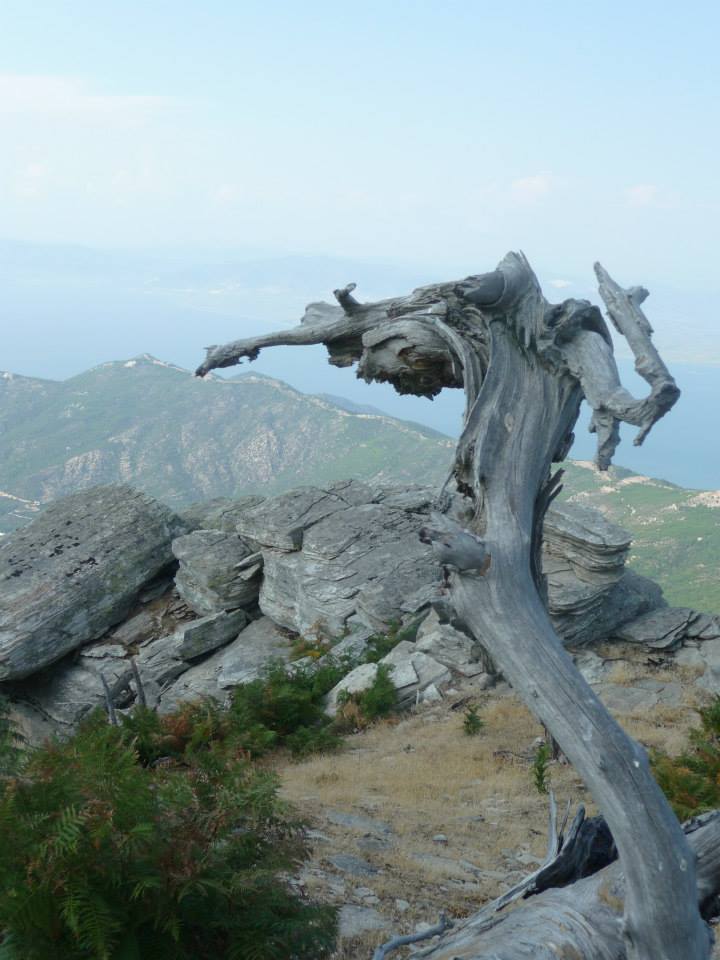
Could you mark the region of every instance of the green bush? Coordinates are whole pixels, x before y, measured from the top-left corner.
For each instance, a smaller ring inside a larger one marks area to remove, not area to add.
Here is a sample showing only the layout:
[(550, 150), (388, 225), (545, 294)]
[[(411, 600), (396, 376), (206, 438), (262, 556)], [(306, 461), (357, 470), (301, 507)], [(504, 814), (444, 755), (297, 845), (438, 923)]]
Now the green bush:
[(368, 688), (357, 695), (357, 703), (360, 713), (366, 720), (371, 721), (391, 714), (397, 706), (397, 692), (392, 682), (391, 675), (393, 667), (385, 664), (379, 664), (377, 672), (372, 684)]
[(463, 732), (468, 736), (475, 736), (480, 733), (484, 726), (484, 722), (479, 715), (477, 705), (469, 705), (464, 712), (463, 725)]
[(305, 755), (315, 750), (335, 749), (341, 742), (330, 730), (331, 721), (324, 712), (324, 697), (345, 674), (345, 666), (328, 659), (323, 665), (308, 667), (296, 667), (289, 671), (282, 662), (270, 664), (262, 678), (241, 686), (234, 691), (227, 718), (237, 743), (253, 756), (257, 756), (274, 746), (286, 746), (297, 755)]
[(654, 775), (680, 820), (684, 820), (700, 813), (720, 807), (720, 696), (716, 696), (710, 705), (698, 711), (701, 723), (700, 727), (691, 731), (689, 735), (689, 748), (678, 757), (673, 758), (657, 750), (651, 757)]
[[(2, 960), (218, 960), (305, 960), (328, 956), (334, 937), (334, 911), (304, 903), (293, 894), (282, 878), (304, 852), (297, 824), (290, 822), (278, 800), (275, 778), (194, 739), (209, 715), (186, 713), (172, 723), (143, 711), (120, 727), (109, 727), (102, 716), (92, 716), (69, 742), (48, 744), (27, 754), (20, 777), (6, 777), (0, 789), (0, 923)], [(155, 762), (161, 744), (169, 756), (182, 754), (182, 761)]]

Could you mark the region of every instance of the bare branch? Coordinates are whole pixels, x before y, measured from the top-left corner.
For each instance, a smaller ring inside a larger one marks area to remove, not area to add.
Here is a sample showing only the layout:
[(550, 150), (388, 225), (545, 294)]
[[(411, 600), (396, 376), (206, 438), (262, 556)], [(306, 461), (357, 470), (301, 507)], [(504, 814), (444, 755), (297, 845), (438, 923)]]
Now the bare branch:
[(449, 921), (444, 912), (441, 913), (437, 924), (424, 931), (413, 934), (401, 936), (397, 936), (388, 941), (376, 949), (373, 955), (373, 960), (385, 960), (389, 953), (400, 947), (425, 940), (442, 934), (447, 930), (452, 927), (452, 921)]
[(654, 424), (674, 405), (681, 393), (652, 342), (652, 328), (640, 306), (649, 294), (644, 287), (620, 288), (598, 261), (594, 266), (599, 285), (599, 292), (606, 306), (608, 316), (615, 327), (627, 340), (635, 357), (635, 369), (651, 387), (651, 393), (640, 409), (632, 410), (633, 420), (624, 415), (622, 406), (616, 412), (620, 419), (639, 425), (641, 429), (634, 441), (635, 445), (641, 444)]
[(137, 665), (134, 657), (130, 657), (130, 665), (135, 683), (138, 700), (143, 709), (147, 707), (147, 701), (144, 688)]
[(100, 677), (104, 693), (108, 718), (111, 725), (117, 726), (118, 722), (112, 697), (111, 692), (104, 674), (101, 671)]

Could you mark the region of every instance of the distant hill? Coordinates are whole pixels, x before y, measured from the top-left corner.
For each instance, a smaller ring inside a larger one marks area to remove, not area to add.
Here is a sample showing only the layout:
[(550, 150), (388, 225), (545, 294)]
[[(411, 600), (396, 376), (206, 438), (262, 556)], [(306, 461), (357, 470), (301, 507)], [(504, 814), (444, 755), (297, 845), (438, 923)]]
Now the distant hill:
[(303, 395), (279, 380), (247, 372), (231, 379), (212, 376), (200, 381), (183, 369), (147, 355), (128, 360), (106, 363), (61, 383), (0, 373), (0, 533), (27, 522), (38, 504), (96, 484), (126, 480), (177, 508), (200, 499), (254, 492), (275, 493), (303, 484), (321, 484), (350, 476), (378, 481), (406, 480), (439, 483), (445, 478), (455, 442), (427, 427), (397, 420), (378, 412), (349, 411), (326, 398)]
[[(213, 376), (200, 381), (181, 368), (147, 355), (130, 360), (105, 363), (62, 383), (0, 373), (0, 535), (28, 522), (44, 502), (99, 483), (128, 481), (176, 508), (198, 500), (257, 492), (272, 494), (304, 484), (324, 484), (350, 476), (377, 481), (413, 481), (441, 485), (451, 461), (455, 441), (420, 424), (395, 419), (372, 408), (336, 396), (302, 394), (279, 380), (249, 371), (228, 379)], [(669, 602), (711, 611), (720, 611), (720, 494), (691, 490), (615, 468), (601, 475), (588, 462), (567, 462), (563, 497), (594, 505), (628, 529), (634, 537), (630, 564), (662, 585)]]

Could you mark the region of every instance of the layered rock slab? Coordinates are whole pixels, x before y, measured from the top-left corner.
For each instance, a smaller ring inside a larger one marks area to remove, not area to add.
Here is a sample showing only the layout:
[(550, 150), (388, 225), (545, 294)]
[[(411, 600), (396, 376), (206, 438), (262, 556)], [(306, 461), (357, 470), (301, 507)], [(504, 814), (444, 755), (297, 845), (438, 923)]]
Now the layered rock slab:
[(543, 532), (542, 568), (547, 581), (549, 613), (555, 627), (566, 643), (576, 647), (607, 636), (622, 624), (664, 604), (660, 586), (624, 567), (631, 541), (631, 535), (598, 511), (572, 503), (556, 503), (547, 511)]
[(0, 544), (0, 681), (24, 678), (57, 661), (71, 651), (99, 637), (129, 614), (144, 586), (174, 563), (170, 542), (185, 530), (180, 518), (167, 507), (126, 485), (101, 486), (51, 503), (32, 524), (15, 532)]
[(281, 625), (302, 634), (320, 632), (332, 637), (342, 634), (349, 619), (354, 616), (372, 629), (385, 630), (394, 619), (399, 619), (405, 598), (425, 584), (439, 584), (440, 572), (430, 552), (419, 540), (418, 531), (426, 519), (431, 492), (418, 487), (374, 489), (354, 480), (325, 489), (306, 488), (273, 498), (246, 514), (238, 525), (239, 534), (259, 542), (264, 560), (264, 573), (259, 602), (262, 612)]

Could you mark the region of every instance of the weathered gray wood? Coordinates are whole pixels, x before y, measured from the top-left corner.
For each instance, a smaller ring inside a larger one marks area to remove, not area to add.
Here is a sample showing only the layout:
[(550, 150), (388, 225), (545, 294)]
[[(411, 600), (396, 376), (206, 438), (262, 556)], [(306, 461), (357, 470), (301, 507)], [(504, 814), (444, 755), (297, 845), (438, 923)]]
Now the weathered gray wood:
[(645, 753), (615, 722), (572, 664), (549, 620), (538, 557), (544, 514), (560, 483), (550, 468), (567, 454), (583, 396), (594, 409), (593, 425), (598, 434), (598, 466), (607, 468), (618, 440), (619, 419), (641, 426), (638, 442), (677, 399), (678, 390), (650, 342), (650, 328), (639, 307), (642, 297), (637, 290), (624, 291), (599, 267), (598, 276), (609, 314), (638, 357), (638, 369), (651, 385), (650, 397), (637, 401), (620, 384), (610, 333), (598, 308), (578, 299), (550, 306), (524, 256), (510, 252), (492, 273), (420, 288), (407, 297), (361, 305), (349, 287), (335, 293), (342, 309), (312, 304), (296, 329), (211, 349), (198, 374), (256, 356), (260, 348), (277, 344), (326, 343), (332, 363), (348, 364), (357, 359), (359, 376), (392, 382), (399, 391), (433, 396), (444, 386), (465, 385), (466, 413), (452, 474), (438, 502), (445, 520), (423, 532), (447, 570), (448, 603), (555, 739), (585, 781), (606, 818), (618, 848), (626, 881), (625, 911), (622, 926), (628, 960), (706, 960), (710, 952), (707, 931), (697, 909), (694, 857), (678, 824), (652, 776)]
[(110, 724), (116, 726), (118, 725), (117, 715), (116, 714), (112, 696), (108, 683), (103, 673), (101, 671), (100, 677), (103, 690), (108, 718)]
[[(531, 898), (511, 912), (501, 914), (484, 908), (470, 918), (459, 922), (434, 945), (414, 954), (427, 960), (566, 960), (627, 960), (632, 955), (623, 936), (623, 907), (626, 894), (626, 884), (621, 864), (616, 862), (602, 870), (569, 886), (549, 889)], [(688, 842), (698, 861), (697, 884), (695, 897), (698, 908), (702, 909), (720, 893), (720, 815), (716, 812), (688, 825)], [(710, 951), (710, 931), (705, 929)]]
[(137, 698), (139, 705), (144, 708), (147, 708), (147, 700), (144, 687), (137, 665), (135, 658), (131, 656), (130, 662), (133, 678), (135, 683)]
[(427, 939), (431, 939), (436, 936), (440, 935), (453, 925), (448, 919), (446, 915), (442, 913), (437, 923), (425, 930), (412, 934), (395, 936), (388, 941), (377, 948), (373, 955), (373, 960), (384, 960), (393, 951), (401, 947), (420, 942)]

